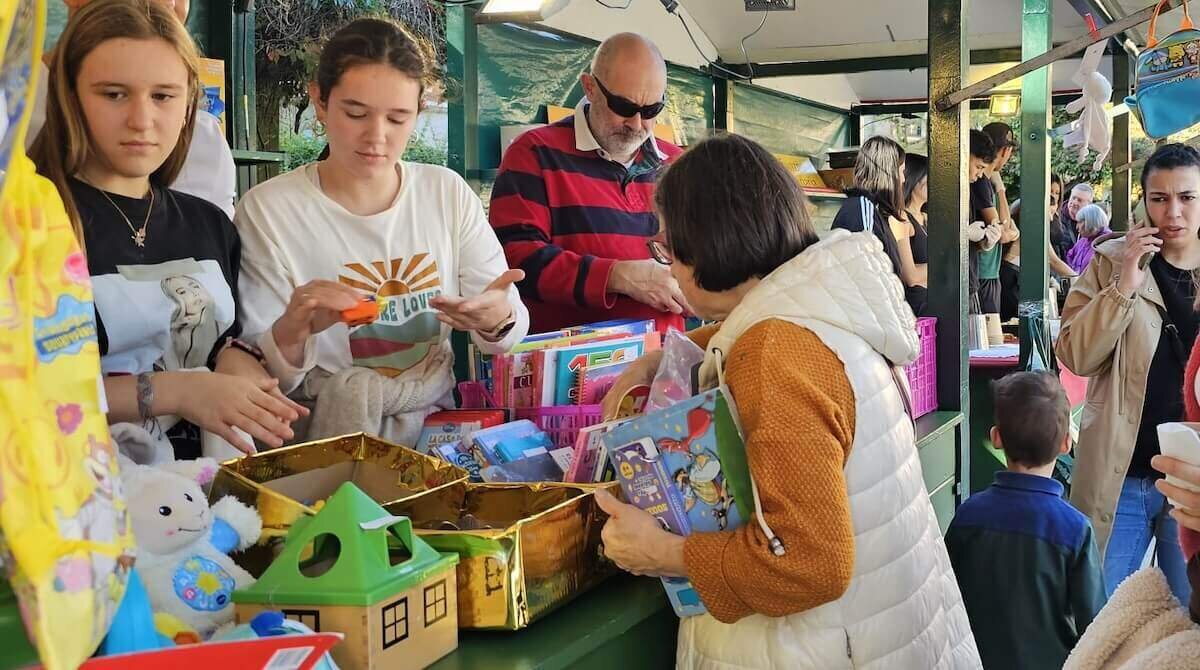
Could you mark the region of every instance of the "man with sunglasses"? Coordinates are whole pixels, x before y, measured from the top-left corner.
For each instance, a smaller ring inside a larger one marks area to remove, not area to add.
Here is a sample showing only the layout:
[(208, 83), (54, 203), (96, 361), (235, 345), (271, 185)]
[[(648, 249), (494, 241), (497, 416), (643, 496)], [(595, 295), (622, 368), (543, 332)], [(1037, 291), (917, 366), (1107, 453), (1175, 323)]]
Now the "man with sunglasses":
[(656, 45), (636, 34), (618, 33), (598, 46), (589, 72), (580, 76), (585, 95), (569, 119), (524, 133), (505, 152), (492, 193), (489, 216), (511, 267), (525, 270), (526, 278), (517, 285), (530, 312), (533, 333), (592, 322), (620, 318), (655, 319), (660, 331), (672, 326), (681, 329), (688, 305), (665, 263), (652, 258), (648, 242), (660, 230), (652, 202), (656, 175), (681, 149), (654, 137), (655, 122), (665, 107), (666, 65)]

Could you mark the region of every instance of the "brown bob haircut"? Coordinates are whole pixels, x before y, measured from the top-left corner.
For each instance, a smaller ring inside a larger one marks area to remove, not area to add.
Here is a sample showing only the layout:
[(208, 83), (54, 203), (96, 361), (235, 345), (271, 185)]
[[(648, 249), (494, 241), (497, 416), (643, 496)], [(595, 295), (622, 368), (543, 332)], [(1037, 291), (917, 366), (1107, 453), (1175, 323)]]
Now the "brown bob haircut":
[(763, 278), (816, 242), (818, 238), (810, 219), (807, 199), (794, 176), (770, 153), (757, 143), (735, 134), (723, 134), (702, 141), (690, 148), (663, 172), (656, 187), (655, 202), (666, 236), (667, 245), (676, 260), (692, 268), (697, 285), (706, 291), (719, 292), (731, 289), (752, 278)]
[(1056, 376), (1048, 371), (1013, 373), (993, 383), (994, 407), (994, 423), (1001, 437), (1005, 454), (1012, 461), (1030, 467), (1041, 467), (1056, 460), (1069, 429), (1070, 407), (1065, 391)]
[(69, 178), (80, 172), (97, 151), (92, 142), (76, 88), (76, 81), (84, 59), (100, 45), (112, 39), (163, 40), (175, 49), (188, 72), (186, 118), (174, 148), (163, 163), (148, 177), (152, 185), (169, 188), (182, 169), (190, 148), (200, 88), (198, 52), (188, 32), (171, 10), (152, 0), (94, 0), (83, 7), (68, 23), (58, 42), (49, 65), (50, 72), (45, 125), (29, 153), (39, 172), (54, 183), (63, 202), (79, 244), (84, 241), (79, 214), (68, 184)]

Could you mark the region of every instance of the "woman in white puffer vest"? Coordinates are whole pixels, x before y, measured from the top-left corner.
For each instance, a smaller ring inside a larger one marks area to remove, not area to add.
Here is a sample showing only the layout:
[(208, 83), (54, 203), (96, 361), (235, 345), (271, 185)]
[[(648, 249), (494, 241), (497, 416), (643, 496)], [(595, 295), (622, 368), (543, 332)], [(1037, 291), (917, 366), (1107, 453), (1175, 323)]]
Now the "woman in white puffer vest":
[[(655, 195), (665, 235), (650, 242), (657, 261), (668, 264), (695, 313), (721, 323), (691, 335), (707, 351), (700, 378), (703, 388), (713, 388), (722, 373), (740, 414), (753, 491), (753, 519), (735, 530), (679, 537), (662, 530), (652, 516), (602, 493), (597, 498), (610, 517), (602, 534), (606, 555), (633, 573), (690, 578), (709, 612), (680, 622), (677, 667), (700, 670), (869, 668), (873, 670), (976, 669), (980, 660), (923, 479), (906, 402), (907, 386), (893, 366), (911, 362), (919, 354), (914, 317), (879, 242), (869, 235), (836, 231), (820, 242), (808, 217), (804, 195), (789, 172), (761, 146), (733, 134), (699, 142), (664, 172)], [(653, 376), (660, 354), (640, 359), (619, 381), (606, 401), (609, 405), (629, 387)]]

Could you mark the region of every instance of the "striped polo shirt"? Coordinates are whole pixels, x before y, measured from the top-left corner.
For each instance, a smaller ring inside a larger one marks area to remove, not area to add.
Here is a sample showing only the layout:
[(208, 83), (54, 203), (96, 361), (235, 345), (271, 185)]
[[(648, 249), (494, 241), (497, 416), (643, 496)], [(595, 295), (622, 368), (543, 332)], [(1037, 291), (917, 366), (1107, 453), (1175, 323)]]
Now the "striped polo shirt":
[(651, 136), (629, 167), (609, 159), (593, 137), (584, 118), (588, 106), (582, 100), (574, 116), (521, 135), (505, 152), (492, 193), (488, 219), (503, 246), (510, 266), (524, 270), (527, 277), (517, 285), (531, 316), (531, 332), (542, 332), (586, 323), (619, 318), (656, 319), (660, 329), (683, 328), (683, 318), (651, 308), (630, 298), (607, 293), (606, 287), (612, 267), (617, 261), (650, 259), (646, 241), (658, 233), (658, 222), (653, 210), (653, 189), (660, 168), (680, 153), (680, 149)]

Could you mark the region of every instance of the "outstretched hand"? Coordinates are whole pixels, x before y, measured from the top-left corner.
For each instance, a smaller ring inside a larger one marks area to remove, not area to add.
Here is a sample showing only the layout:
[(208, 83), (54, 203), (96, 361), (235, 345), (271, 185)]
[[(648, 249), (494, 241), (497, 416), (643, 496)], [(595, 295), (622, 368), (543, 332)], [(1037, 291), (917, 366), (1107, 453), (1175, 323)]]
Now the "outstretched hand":
[(488, 332), (494, 331), (512, 316), (513, 309), (509, 299), (509, 288), (526, 277), (524, 271), (517, 269), (510, 269), (501, 274), (486, 287), (479, 295), (469, 298), (454, 296), (440, 295), (430, 300), (430, 305), (438, 310), (437, 319), (457, 330)]

